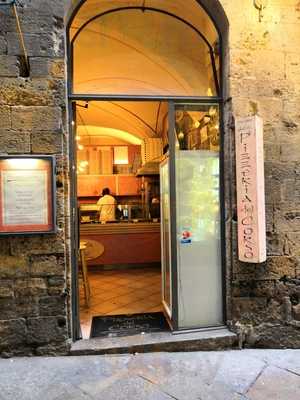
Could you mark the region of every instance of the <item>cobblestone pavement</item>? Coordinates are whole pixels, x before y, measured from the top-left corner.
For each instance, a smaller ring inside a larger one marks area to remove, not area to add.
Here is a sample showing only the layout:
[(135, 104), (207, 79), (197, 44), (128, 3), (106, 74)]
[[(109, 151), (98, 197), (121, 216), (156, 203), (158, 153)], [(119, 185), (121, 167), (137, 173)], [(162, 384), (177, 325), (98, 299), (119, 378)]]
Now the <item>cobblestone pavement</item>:
[(0, 399), (7, 400), (94, 400), (171, 400), (237, 400), (241, 399), (258, 400), (300, 400), (300, 350), (241, 350), (243, 351), (176, 353), (162, 353), (110, 356), (94, 356), (43, 358), (25, 358), (0, 360)]

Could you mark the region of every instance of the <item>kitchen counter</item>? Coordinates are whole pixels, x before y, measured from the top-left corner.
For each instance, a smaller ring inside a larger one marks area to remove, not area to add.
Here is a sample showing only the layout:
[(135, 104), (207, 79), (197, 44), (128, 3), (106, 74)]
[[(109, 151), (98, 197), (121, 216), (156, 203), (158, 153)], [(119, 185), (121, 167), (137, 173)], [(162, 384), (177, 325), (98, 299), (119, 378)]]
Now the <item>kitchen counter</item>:
[(139, 222), (135, 223), (129, 222), (119, 222), (117, 223), (108, 223), (104, 224), (98, 223), (89, 223), (80, 225), (80, 239), (88, 242), (95, 247), (100, 245), (104, 247), (104, 253), (99, 257), (87, 260), (89, 265), (102, 265), (139, 264), (156, 263), (161, 261), (160, 225), (160, 223), (148, 222)]
[(119, 222), (115, 223), (108, 223), (104, 224), (98, 223), (85, 223), (80, 225), (80, 232), (82, 235), (87, 234), (100, 234), (105, 235), (103, 234), (122, 233), (126, 234), (135, 233), (158, 232), (160, 232), (160, 223), (148, 222), (139, 222), (135, 223), (131, 222)]

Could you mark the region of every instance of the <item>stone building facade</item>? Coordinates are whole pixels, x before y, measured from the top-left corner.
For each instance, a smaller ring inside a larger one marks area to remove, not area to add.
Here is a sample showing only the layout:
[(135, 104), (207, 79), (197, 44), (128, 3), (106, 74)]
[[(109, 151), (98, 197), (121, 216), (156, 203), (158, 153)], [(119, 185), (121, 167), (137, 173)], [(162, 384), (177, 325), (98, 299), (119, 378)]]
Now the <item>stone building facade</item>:
[[(238, 332), (245, 346), (272, 347), (300, 347), (300, 151), (300, 2), (296, 0), (270, 0), (260, 16), (252, 0), (242, 0), (238, 2), (231, 0), (203, 1), (214, 17), (223, 8), (229, 22), (229, 34), (226, 49), (226, 61), (224, 77), (225, 93), (224, 115), (226, 219), (227, 245), (226, 280), (227, 315), (228, 327)], [(16, 236), (0, 237), (0, 352), (2, 356), (19, 355), (64, 354), (68, 352), (71, 341), (71, 295), (69, 165), (69, 131), (68, 126), (66, 28), (71, 9), (77, 2), (54, 0), (22, 0), (17, 6), (30, 64), (30, 73), (26, 72), (15, 21), (11, 5), (0, 5), (0, 152), (4, 154), (54, 154), (57, 161), (57, 216), (58, 232), (54, 235)], [(264, 133), (267, 233), (267, 262), (263, 264), (238, 263), (237, 258), (234, 135), (234, 118), (259, 114), (264, 120)]]

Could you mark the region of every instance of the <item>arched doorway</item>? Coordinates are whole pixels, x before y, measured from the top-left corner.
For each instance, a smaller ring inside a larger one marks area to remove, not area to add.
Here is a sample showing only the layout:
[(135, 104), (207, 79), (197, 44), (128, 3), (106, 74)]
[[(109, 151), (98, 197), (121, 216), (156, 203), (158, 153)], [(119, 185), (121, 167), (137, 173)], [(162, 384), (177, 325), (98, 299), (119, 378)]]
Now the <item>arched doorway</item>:
[[(197, 0), (187, 3), (182, 0), (161, 2), (156, 0), (99, 2), (88, 0), (80, 3), (73, 14), (69, 28), (69, 82), (68, 93), (73, 121), (74, 141), (71, 148), (73, 179), (73, 222), (77, 221), (78, 183), (86, 173), (85, 159), (80, 166), (76, 161), (79, 151), (84, 151), (84, 145), (76, 143), (76, 136), (101, 137), (107, 141), (108, 137), (118, 138), (128, 143), (135, 140), (141, 145), (158, 140), (161, 149), (155, 155), (160, 157), (161, 249), (162, 277), (162, 302), (165, 314), (174, 330), (201, 328), (222, 325), (224, 321), (224, 286), (222, 276), (225, 243), (223, 224), (223, 150), (221, 128), (223, 89), (222, 77), (223, 59), (221, 30), (217, 28), (207, 12), (207, 4), (200, 5)], [(73, 281), (74, 317), (73, 337), (77, 338), (78, 283), (75, 277)], [(75, 272), (78, 247), (78, 230), (74, 228), (74, 268)], [(116, 183), (106, 180), (117, 195), (121, 195), (119, 176)], [(143, 216), (148, 219), (150, 206), (144, 198), (146, 206)], [(89, 176), (87, 186), (93, 185)], [(145, 191), (143, 176), (143, 180), (141, 192)]]

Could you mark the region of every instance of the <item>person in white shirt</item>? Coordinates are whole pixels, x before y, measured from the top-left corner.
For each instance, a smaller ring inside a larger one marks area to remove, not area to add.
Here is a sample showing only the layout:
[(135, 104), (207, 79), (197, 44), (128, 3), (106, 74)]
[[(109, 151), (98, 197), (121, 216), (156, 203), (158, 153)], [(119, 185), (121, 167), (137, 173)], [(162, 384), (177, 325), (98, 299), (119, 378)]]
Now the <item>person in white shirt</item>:
[(110, 189), (108, 188), (104, 188), (102, 192), (102, 196), (98, 201), (97, 203), (99, 212), (99, 221), (101, 222), (114, 221), (116, 218), (115, 214), (116, 212), (116, 201), (114, 197), (110, 195)]

